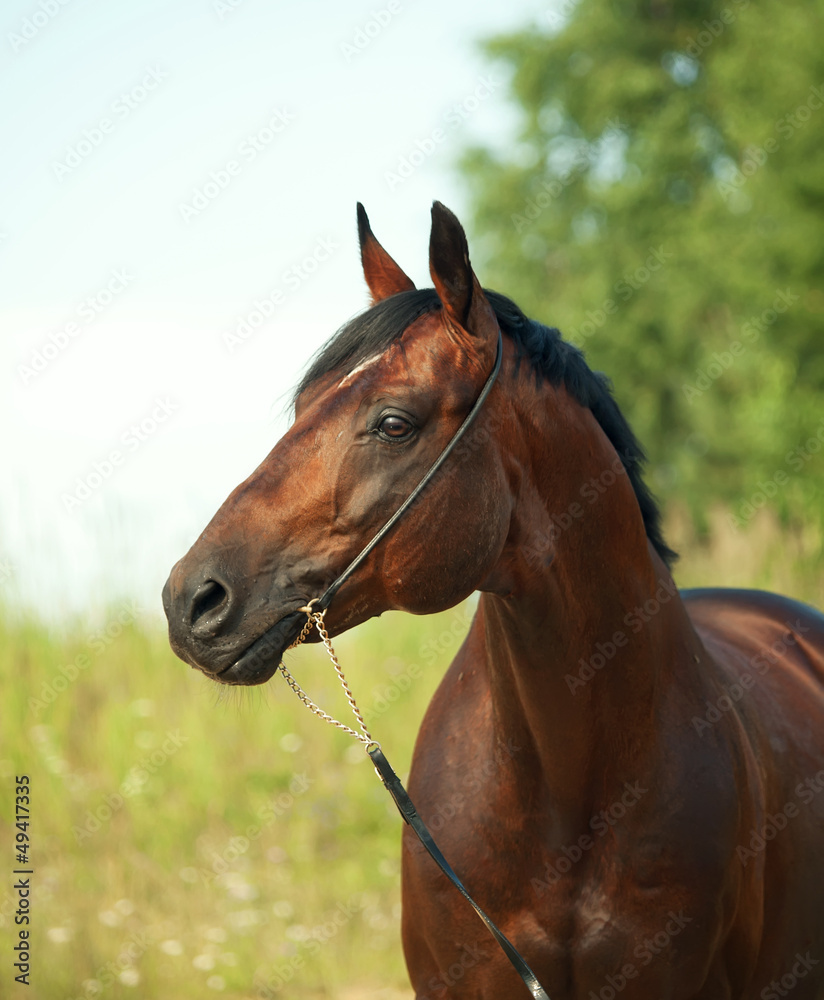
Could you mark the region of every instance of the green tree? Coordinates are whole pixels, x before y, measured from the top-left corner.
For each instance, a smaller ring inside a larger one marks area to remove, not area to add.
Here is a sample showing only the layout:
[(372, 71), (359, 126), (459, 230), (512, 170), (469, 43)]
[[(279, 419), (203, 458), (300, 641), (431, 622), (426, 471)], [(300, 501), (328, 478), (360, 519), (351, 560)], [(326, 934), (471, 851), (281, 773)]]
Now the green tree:
[(824, 2), (654, 0), (568, 0), (556, 19), (486, 43), (486, 53), (505, 67), (520, 117), (518, 137), (504, 148), (471, 148), (462, 163), (473, 201), (473, 224), (484, 283), (511, 296), (528, 314), (558, 328), (585, 349), (591, 365), (609, 373), (617, 396), (653, 461), (652, 485), (666, 499), (684, 499), (698, 518), (711, 502), (724, 501), (741, 528), (763, 500), (785, 516), (823, 518), (824, 472), (824, 292), (822, 288), (824, 190)]

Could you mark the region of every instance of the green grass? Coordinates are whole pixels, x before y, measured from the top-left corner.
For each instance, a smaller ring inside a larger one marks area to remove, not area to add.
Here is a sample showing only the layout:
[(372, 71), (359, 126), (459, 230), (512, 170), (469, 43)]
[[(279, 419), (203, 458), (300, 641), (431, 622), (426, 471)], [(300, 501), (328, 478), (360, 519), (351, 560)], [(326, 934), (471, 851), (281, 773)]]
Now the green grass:
[[(8, 876), (0, 896), (0, 994), (49, 1000), (83, 998), (257, 998), (257, 983), (272, 983), (271, 996), (352, 1000), (397, 1000), (411, 997), (400, 947), (399, 849), (401, 820), (358, 743), (307, 712), (280, 677), (260, 689), (222, 691), (172, 656), (163, 632), (115, 606), (99, 627), (78, 625), (59, 634), (36, 622), (0, 621), (3, 708), (0, 740), (0, 853), (9, 875), (13, 866), (13, 776), (28, 773), (33, 788), (33, 988), (15, 987), (11, 972), (14, 898)], [(422, 713), (469, 623), (466, 605), (429, 619), (389, 614), (334, 641), (342, 663), (370, 726), (399, 774), (405, 776)], [(676, 577), (680, 585), (708, 583), (767, 586), (822, 606), (821, 538), (788, 534), (767, 518), (757, 519), (746, 533), (725, 532), (720, 514), (711, 542), (701, 545), (684, 522), (671, 520), (669, 536), (682, 553)], [(352, 721), (329, 662), (318, 645), (291, 652), (286, 662), (316, 701), (342, 721)]]
[[(5, 699), (0, 753), (0, 839), (7, 868), (11, 869), (13, 777), (26, 772), (32, 783), (33, 960), (35, 988), (23, 995), (41, 998), (108, 997), (257, 997), (256, 983), (285, 984), (273, 996), (406, 998), (410, 996), (399, 940), (399, 842), (402, 821), (359, 744), (306, 711), (279, 676), (264, 689), (223, 691), (173, 657), (163, 634), (133, 621), (105, 644), (88, 642), (93, 629), (78, 628), (61, 637), (34, 623), (1, 626), (0, 649)], [(423, 620), (401, 615), (389, 615), (336, 640), (336, 647), (365, 716), (399, 774), (407, 771), (421, 715), (467, 624), (465, 608)], [(329, 662), (319, 645), (290, 653), (287, 663), (316, 701), (343, 721), (352, 721)], [(0, 935), (14, 932), (8, 894), (0, 905)], [(60, 667), (89, 660), (72, 683), (62, 683)], [(0, 974), (5, 989), (12, 963), (7, 958)], [(114, 608), (108, 621), (129, 616)], [(131, 944), (134, 958), (118, 962)]]

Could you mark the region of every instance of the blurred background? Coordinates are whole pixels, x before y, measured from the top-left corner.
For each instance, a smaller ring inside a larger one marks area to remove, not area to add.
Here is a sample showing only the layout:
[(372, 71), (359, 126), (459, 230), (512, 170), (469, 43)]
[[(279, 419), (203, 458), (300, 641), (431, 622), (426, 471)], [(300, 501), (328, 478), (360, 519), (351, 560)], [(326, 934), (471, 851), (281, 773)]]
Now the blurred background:
[[(368, 304), (356, 246), (355, 203), (363, 200), (378, 238), (419, 285), (428, 285), (429, 205), (438, 197), (463, 219), (479, 278), (584, 348), (592, 366), (606, 372), (649, 457), (648, 479), (665, 507), (668, 542), (681, 552), (677, 583), (761, 586), (822, 606), (824, 307), (821, 226), (824, 209), (824, 3), (517, 0), (504, 6), (408, 0), (290, 5), (250, 0), (181, 0), (117, 6), (94, 0), (10, 0), (2, 9), (2, 187), (0, 225), (4, 471), (0, 486), (0, 657), (5, 695), (0, 745), (0, 838), (11, 858), (13, 777), (25, 772), (33, 783), (33, 965), (37, 998), (288, 996), (393, 999), (410, 997), (399, 945), (399, 820), (357, 747), (307, 714), (279, 682), (223, 698), (174, 658), (166, 646), (159, 595), (165, 577), (233, 487), (260, 462), (289, 424), (288, 395), (311, 356), (343, 322)], [(423, 621), (396, 615), (341, 638), (339, 653), (398, 771), (407, 769), (418, 721), (469, 623), (470, 604)], [(340, 712), (324, 660), (312, 648), (294, 658), (314, 695)], [(0, 936), (12, 935), (15, 903), (10, 874), (0, 890)], [(1, 995), (22, 996), (7, 963), (0, 971)]]

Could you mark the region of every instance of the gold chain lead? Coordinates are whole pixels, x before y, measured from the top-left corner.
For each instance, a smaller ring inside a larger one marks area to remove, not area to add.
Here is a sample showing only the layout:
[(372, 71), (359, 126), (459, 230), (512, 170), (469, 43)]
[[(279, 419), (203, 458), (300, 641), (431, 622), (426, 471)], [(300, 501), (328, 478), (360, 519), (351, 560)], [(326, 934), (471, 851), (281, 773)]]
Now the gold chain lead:
[(378, 745), (369, 732), (339, 663), (324, 623), (325, 609), (320, 612), (312, 611), (311, 604), (304, 608), (307, 614), (307, 621), (300, 634), (288, 648), (295, 648), (305, 640), (314, 626), (318, 631), (340, 681), (351, 709), (362, 731), (361, 733), (340, 722), (321, 709), (305, 692), (282, 662), (278, 666), (286, 681), (302, 702), (315, 714), (325, 721), (343, 730), (367, 746)]

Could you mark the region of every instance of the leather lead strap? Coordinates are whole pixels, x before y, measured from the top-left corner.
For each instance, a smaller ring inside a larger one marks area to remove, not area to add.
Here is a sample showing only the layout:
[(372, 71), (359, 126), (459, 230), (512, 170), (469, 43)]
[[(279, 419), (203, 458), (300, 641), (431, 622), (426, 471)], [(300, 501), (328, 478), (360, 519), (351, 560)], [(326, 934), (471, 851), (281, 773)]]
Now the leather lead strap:
[(521, 955), (470, 895), (441, 852), (428, 829), (420, 817), (411, 799), (378, 745), (372, 745), (367, 751), (378, 773), (397, 806), (405, 822), (409, 824), (427, 851), (445, 874), (479, 915), (522, 979), (535, 1000), (551, 1000), (537, 978)]

